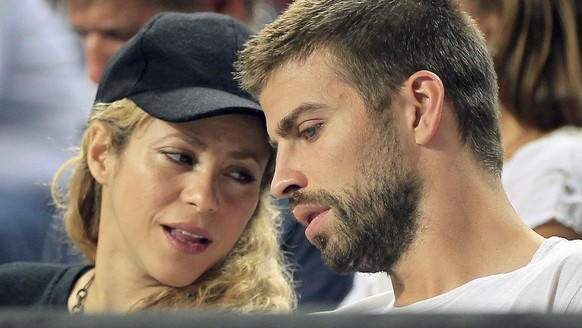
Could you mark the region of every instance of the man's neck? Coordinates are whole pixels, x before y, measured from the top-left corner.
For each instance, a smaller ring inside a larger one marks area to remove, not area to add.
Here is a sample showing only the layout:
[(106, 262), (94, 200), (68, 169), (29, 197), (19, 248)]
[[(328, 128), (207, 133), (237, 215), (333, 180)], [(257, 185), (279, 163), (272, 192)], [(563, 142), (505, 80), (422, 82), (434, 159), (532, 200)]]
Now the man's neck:
[(395, 306), (404, 306), (445, 293), (470, 281), (480, 277), (513, 271), (527, 265), (544, 239), (527, 227), (517, 215), (511, 206), (501, 186), (499, 179), (487, 176), (475, 165), (474, 170), (468, 169), (472, 165), (460, 165), (463, 169), (456, 170), (452, 160), (448, 175), (437, 175), (429, 177), (426, 182), (421, 209), (420, 227), (414, 242), (401, 261), (393, 267), (391, 276), (396, 299)]

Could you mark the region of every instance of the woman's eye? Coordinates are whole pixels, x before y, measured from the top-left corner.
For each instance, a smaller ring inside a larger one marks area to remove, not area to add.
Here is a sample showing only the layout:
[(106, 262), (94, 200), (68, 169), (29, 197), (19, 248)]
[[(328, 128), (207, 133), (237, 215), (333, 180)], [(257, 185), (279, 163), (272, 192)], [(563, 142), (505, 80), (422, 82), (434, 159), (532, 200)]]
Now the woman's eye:
[(320, 130), (322, 126), (322, 124), (317, 124), (306, 128), (300, 132), (301, 136), (306, 140), (311, 140), (317, 137), (318, 133)]
[(238, 182), (244, 184), (249, 184), (255, 181), (256, 180), (254, 176), (249, 173), (245, 171), (233, 171), (228, 174)]
[(179, 153), (167, 152), (164, 154), (173, 161), (179, 163), (181, 163), (191, 165), (194, 163), (192, 156), (183, 153)]

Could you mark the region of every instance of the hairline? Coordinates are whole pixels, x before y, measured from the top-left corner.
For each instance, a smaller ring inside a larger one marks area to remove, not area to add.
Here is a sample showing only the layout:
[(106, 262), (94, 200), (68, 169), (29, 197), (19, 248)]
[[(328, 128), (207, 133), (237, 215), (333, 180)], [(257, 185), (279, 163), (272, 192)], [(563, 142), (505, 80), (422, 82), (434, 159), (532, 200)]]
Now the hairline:
[(394, 93), (389, 91), (391, 93), (381, 96), (386, 101), (380, 106), (372, 103), (365, 91), (360, 88), (354, 79), (356, 78), (356, 74), (350, 69), (345, 57), (340, 56), (334, 48), (338, 48), (342, 45), (334, 42), (321, 40), (313, 43), (309, 49), (304, 49), (291, 54), (287, 54), (283, 56), (273, 64), (273, 66), (263, 70), (264, 73), (260, 74), (257, 82), (244, 89), (251, 94), (254, 98), (259, 99), (265, 87), (274, 76), (288, 65), (295, 64), (302, 65), (315, 56), (319, 56), (322, 64), (328, 69), (332, 76), (337, 78), (340, 82), (345, 84), (354, 90), (362, 99), (365, 106), (366, 110), (372, 111), (376, 110), (380, 111), (386, 109), (390, 106), (392, 97)]

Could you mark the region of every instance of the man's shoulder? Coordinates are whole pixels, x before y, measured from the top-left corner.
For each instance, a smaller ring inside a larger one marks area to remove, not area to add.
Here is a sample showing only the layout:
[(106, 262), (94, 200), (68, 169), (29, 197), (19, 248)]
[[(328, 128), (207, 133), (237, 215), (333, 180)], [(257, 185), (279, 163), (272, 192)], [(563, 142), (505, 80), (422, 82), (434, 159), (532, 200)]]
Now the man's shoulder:
[(550, 237), (541, 247), (547, 247), (539, 252), (538, 264), (541, 264), (540, 275), (546, 278), (549, 289), (552, 291), (554, 306), (557, 310), (568, 312), (578, 311), (582, 310), (582, 270), (582, 240), (568, 240), (557, 237)]
[(558, 237), (549, 237), (542, 245), (536, 253), (528, 266), (530, 272), (545, 275), (550, 274), (551, 276), (564, 278), (570, 276), (574, 281), (578, 281), (582, 283), (582, 275), (578, 274), (582, 271), (582, 240), (569, 240)]
[(534, 256), (533, 262), (550, 261), (550, 262), (554, 261), (561, 262), (565, 261), (572, 262), (578, 262), (582, 261), (582, 240), (569, 240), (558, 237), (550, 237), (542, 244)]

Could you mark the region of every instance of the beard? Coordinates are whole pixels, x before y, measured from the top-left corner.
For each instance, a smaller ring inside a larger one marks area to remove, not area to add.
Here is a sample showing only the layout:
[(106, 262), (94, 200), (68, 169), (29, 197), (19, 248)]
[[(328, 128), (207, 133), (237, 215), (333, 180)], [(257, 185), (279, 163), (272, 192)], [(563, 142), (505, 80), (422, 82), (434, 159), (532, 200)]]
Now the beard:
[(358, 170), (364, 177), (363, 182), (355, 184), (335, 194), (324, 190), (304, 191), (300, 190), (293, 193), (289, 200), (292, 207), (302, 204), (313, 204), (329, 206), (335, 216), (331, 231), (317, 233), (312, 241), (321, 251), (323, 260), (327, 266), (340, 273), (363, 272), (390, 272), (395, 263), (402, 258), (413, 241), (418, 230), (419, 212), (418, 208), (422, 186), (422, 181), (417, 172), (412, 169), (406, 169), (402, 157), (402, 153), (396, 133), (392, 131), (388, 136), (384, 135), (381, 140), (393, 139), (390, 145), (387, 140), (374, 143), (370, 140), (359, 156)]

